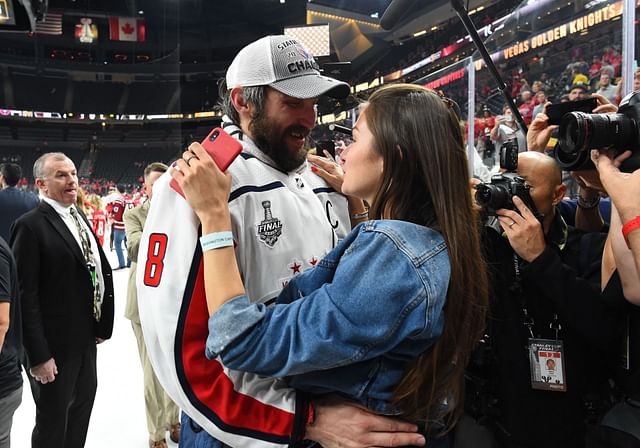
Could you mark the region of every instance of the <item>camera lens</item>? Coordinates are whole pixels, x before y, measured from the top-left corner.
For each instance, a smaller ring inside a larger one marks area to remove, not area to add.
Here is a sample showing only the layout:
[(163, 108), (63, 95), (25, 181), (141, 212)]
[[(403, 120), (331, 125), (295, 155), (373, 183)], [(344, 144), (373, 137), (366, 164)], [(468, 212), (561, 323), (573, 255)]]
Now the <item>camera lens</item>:
[(218, 130), (217, 130), (213, 132), (210, 137), (210, 141), (214, 141), (219, 135), (220, 134)]
[(590, 114), (582, 112), (571, 112), (562, 118), (559, 131), (559, 143), (556, 153), (556, 157), (560, 165), (567, 170), (574, 170), (583, 168), (590, 163), (588, 151), (592, 149), (599, 149), (610, 147), (617, 149), (625, 149), (633, 144), (636, 132), (634, 121), (622, 114)]
[(479, 205), (495, 210), (506, 207), (509, 203), (509, 194), (503, 186), (490, 184), (479, 184), (476, 189), (475, 198)]
[(632, 136), (633, 125), (630, 119), (621, 114), (589, 114), (581, 112), (572, 112), (563, 117), (560, 127), (560, 144), (563, 151), (570, 153), (592, 149), (598, 149), (610, 146), (619, 149), (629, 144)]

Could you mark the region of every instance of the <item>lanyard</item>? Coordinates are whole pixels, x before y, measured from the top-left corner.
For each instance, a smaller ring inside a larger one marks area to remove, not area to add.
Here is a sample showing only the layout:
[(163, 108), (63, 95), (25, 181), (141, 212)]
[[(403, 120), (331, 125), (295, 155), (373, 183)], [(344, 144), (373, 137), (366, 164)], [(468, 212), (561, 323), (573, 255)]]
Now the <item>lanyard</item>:
[[(520, 258), (514, 251), (513, 258), (515, 280), (512, 287), (512, 291), (516, 293), (520, 299), (522, 309), (523, 323), (524, 326), (527, 330), (531, 338), (535, 338), (534, 329), (535, 321), (528, 311), (525, 297), (522, 286), (520, 262)], [(557, 341), (559, 337), (559, 332), (562, 328), (562, 327), (559, 321), (557, 313), (554, 313), (553, 319), (549, 325), (549, 328), (555, 330), (555, 340)]]

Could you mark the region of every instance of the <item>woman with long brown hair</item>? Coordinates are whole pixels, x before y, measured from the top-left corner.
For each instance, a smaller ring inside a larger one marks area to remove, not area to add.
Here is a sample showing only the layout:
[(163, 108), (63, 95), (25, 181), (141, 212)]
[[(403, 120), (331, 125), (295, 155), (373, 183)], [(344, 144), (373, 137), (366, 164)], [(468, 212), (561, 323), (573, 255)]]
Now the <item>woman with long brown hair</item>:
[(479, 223), (468, 186), (468, 167), (459, 121), (452, 102), (419, 85), (399, 84), (381, 88), (370, 96), (353, 130), (354, 142), (341, 154), (344, 161), (343, 193), (370, 203), (369, 221), (362, 222), (312, 269), (292, 278), (272, 307), (251, 303), (245, 292), (236, 264), (227, 202), (231, 178), (220, 171), (199, 144), (192, 144), (172, 173), (202, 223), (202, 243), (207, 301), (210, 314), (207, 356), (220, 356), (226, 367), (285, 379), (293, 387), (317, 395), (337, 393), (379, 413), (398, 416), (420, 424), (429, 440), (428, 446), (446, 446), (446, 438), (440, 437), (451, 430), (462, 410), (463, 372), (471, 351), (483, 328), (488, 295), (486, 274), (480, 247)]

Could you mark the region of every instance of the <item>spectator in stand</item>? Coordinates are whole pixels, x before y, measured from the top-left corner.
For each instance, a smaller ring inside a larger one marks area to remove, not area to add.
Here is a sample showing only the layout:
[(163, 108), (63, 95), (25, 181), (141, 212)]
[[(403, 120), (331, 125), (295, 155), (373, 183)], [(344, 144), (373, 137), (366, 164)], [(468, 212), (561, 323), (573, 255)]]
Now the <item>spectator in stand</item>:
[(519, 152), (523, 152), (527, 150), (525, 134), (520, 130), (511, 110), (506, 103), (503, 107), (503, 115), (496, 118), (495, 124), (490, 134), (491, 140), (494, 144), (497, 150), (505, 141), (512, 139), (517, 139)]
[(593, 57), (592, 64), (589, 70), (589, 76), (592, 78), (596, 77), (600, 73), (602, 66), (602, 61), (597, 57), (599, 56), (594, 55)]
[(547, 97), (545, 92), (544, 90), (540, 90), (536, 93), (535, 97), (536, 105), (533, 110), (532, 117), (532, 121), (535, 120), (536, 116), (544, 110), (544, 106), (547, 101)]
[(612, 103), (615, 103), (616, 91), (616, 86), (611, 83), (611, 78), (609, 73), (601, 73), (599, 81), (599, 89), (595, 92), (603, 96)]
[(481, 132), (488, 128), (489, 132), (495, 125), (496, 119), (491, 112), (491, 111), (487, 105), (484, 105), (482, 109), (482, 117), (479, 119), (481, 127)]
[(521, 104), (517, 107), (520, 112), (526, 125), (530, 124), (532, 120), (533, 109), (535, 106), (534, 102), (532, 98), (532, 92), (529, 90), (525, 90), (521, 92), (520, 98)]
[(0, 235), (5, 241), (9, 241), (10, 235), (10, 227), (16, 219), (25, 213), (34, 208), (39, 204), (39, 200), (36, 195), (19, 190), (16, 186), (21, 178), (22, 172), (20, 166), (14, 163), (5, 163), (0, 166), (0, 231)]
[(620, 71), (622, 59), (621, 53), (619, 52), (615, 49), (611, 49), (609, 56), (609, 63), (613, 68), (614, 72), (612, 77), (613, 77), (620, 74)]
[(589, 94), (589, 89), (588, 84), (580, 82), (581, 83), (575, 83), (572, 85), (568, 95), (568, 101), (574, 101), (581, 100), (587, 98)]
[(113, 270), (118, 270), (130, 267), (131, 260), (127, 257), (126, 265), (124, 260), (125, 250), (123, 247), (124, 244), (126, 248), (126, 237), (123, 216), (126, 209), (125, 188), (123, 185), (119, 184), (117, 187), (118, 196), (112, 201), (111, 217), (113, 220), (113, 238), (119, 265)]
[(543, 89), (542, 83), (540, 80), (536, 80), (532, 83), (531, 88), (531, 90), (534, 96), (541, 90)]
[(515, 70), (512, 74), (511, 79), (512, 79), (511, 86), (511, 97), (513, 98), (517, 97), (520, 92), (523, 85), (523, 83), (521, 80), (520, 74), (516, 71)]

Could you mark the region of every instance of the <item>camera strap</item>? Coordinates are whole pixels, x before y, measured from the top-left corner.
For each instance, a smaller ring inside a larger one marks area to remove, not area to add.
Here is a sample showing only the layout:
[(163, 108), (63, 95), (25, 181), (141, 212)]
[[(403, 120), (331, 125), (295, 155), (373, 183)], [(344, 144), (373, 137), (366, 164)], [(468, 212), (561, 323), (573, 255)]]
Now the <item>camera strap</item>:
[(528, 333), (528, 342), (527, 347), (530, 370), (531, 385), (532, 389), (559, 392), (566, 392), (566, 380), (563, 341), (559, 339), (559, 333), (562, 328), (556, 313), (548, 328), (555, 330), (555, 339), (536, 338), (534, 331), (535, 321), (529, 312), (522, 286), (520, 259), (514, 251), (513, 259), (515, 279), (512, 289), (520, 299), (522, 311), (522, 322)]

